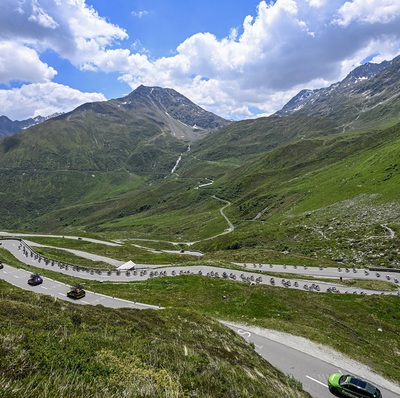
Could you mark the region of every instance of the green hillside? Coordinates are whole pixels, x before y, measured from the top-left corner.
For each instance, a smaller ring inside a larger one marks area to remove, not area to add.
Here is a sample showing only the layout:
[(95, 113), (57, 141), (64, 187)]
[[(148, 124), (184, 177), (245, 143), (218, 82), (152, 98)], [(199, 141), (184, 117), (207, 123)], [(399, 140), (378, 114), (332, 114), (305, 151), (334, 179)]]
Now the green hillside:
[[(223, 205), (213, 195), (232, 202), (225, 211), (236, 227), (233, 233), (194, 245), (204, 251), (225, 250), (234, 247), (244, 250), (256, 248), (287, 252), (294, 256), (316, 256), (326, 260), (353, 262), (367, 266), (374, 265), (397, 266), (395, 258), (397, 234), (386, 240), (390, 230), (397, 231), (399, 219), (397, 189), (399, 182), (396, 159), (400, 148), (399, 136), (400, 125), (380, 132), (341, 134), (298, 139), (256, 157), (250, 155), (247, 162), (236, 158), (216, 160), (201, 159), (196, 147), (182, 158), (181, 175), (171, 175), (150, 185), (143, 184), (136, 189), (83, 205), (76, 204), (38, 217), (35, 221), (36, 230), (57, 231), (84, 231), (111, 237), (141, 238), (187, 242), (201, 240), (225, 231), (227, 224), (218, 211)], [(194, 175), (201, 170), (208, 179), (189, 178), (192, 166)], [(199, 184), (214, 180), (213, 184), (197, 190)]]
[(259, 396), (305, 398), (310, 396), (293, 380), (278, 371), (256, 354), (253, 348), (234, 332), (196, 312), (175, 309), (159, 311), (122, 310), (110, 309), (99, 306), (78, 306), (42, 295), (21, 291), (0, 280), (1, 295), (0, 300), (0, 395), (6, 398), (51, 396), (60, 398), (73, 396), (104, 397), (187, 397), (191, 396), (212, 397), (242, 396), (251, 397)]
[(285, 118), (277, 117), (260, 118), (253, 120), (246, 120), (234, 123), (216, 132), (210, 134), (192, 147), (193, 155), (202, 160), (210, 162), (216, 161), (220, 162), (227, 159), (234, 160), (240, 165), (252, 158), (256, 158), (277, 148), (289, 142), (314, 136), (322, 136), (335, 134), (338, 131), (334, 121), (326, 118), (320, 118), (297, 116), (290, 116)]
[[(269, 117), (230, 123), (201, 109), (173, 90), (141, 87), (123, 99), (83, 105), (72, 112), (0, 140), (0, 229), (59, 233), (90, 234), (108, 238), (145, 239), (175, 243), (195, 242), (194, 248), (226, 258), (236, 259), (239, 251), (261, 262), (265, 249), (279, 256), (282, 252), (293, 261), (299, 258), (368, 266), (399, 267), (397, 246), (399, 223), (398, 177), (399, 125), (388, 127), (398, 116), (396, 97), (393, 87), (397, 83), (396, 62), (361, 83), (351, 75), (334, 89), (331, 99), (323, 89), (323, 98), (312, 104), (318, 109), (329, 104), (329, 114), (322, 116), (298, 115)], [(358, 121), (348, 130), (338, 115), (344, 105), (368, 95), (370, 105), (357, 112), (357, 106), (346, 106), (347, 120)], [(220, 212), (223, 206), (234, 227), (227, 234), (228, 223)], [(192, 125), (203, 125), (202, 131)]]
[[(397, 231), (399, 218), (397, 192), (399, 181), (398, 166), (395, 160), (398, 156), (400, 125), (381, 131), (321, 134), (316, 131), (322, 121), (309, 120), (302, 135), (298, 117), (267, 119), (235, 123), (193, 144), (191, 151), (185, 153), (176, 174), (166, 173), (163, 178), (157, 173), (131, 173), (127, 171), (2, 171), (2, 222), (5, 227), (34, 231), (93, 233), (112, 238), (141, 238), (180, 242), (199, 241), (223, 232), (227, 226), (219, 211), (223, 204), (212, 195), (233, 203), (225, 211), (236, 227), (232, 233), (208, 241), (196, 243), (196, 247), (204, 251), (226, 250), (233, 247), (243, 250), (256, 248), (287, 252), (294, 256), (317, 256), (322, 259), (369, 265), (397, 266), (396, 251), (397, 234), (386, 240), (390, 230)], [(276, 142), (270, 150), (260, 144), (256, 146), (258, 153), (244, 151), (240, 158), (237, 153), (251, 138), (251, 134), (265, 138), (265, 142)], [(240, 143), (230, 151), (224, 152), (222, 142), (231, 135)], [(199, 184), (211, 181), (211, 185), (198, 189)], [(241, 125), (245, 127), (242, 139), (239, 133)], [(213, 135), (218, 136), (215, 145), (211, 145)], [(286, 137), (280, 136), (280, 131), (286, 131)]]
[[(58, 117), (33, 127), (26, 131), (4, 138), (0, 144), (1, 169), (10, 168), (22, 170), (58, 170), (101, 171), (127, 170), (132, 172), (155, 171), (166, 172), (172, 168), (178, 154), (187, 148), (183, 142), (164, 133), (162, 126), (143, 118), (139, 120), (116, 107), (109, 104), (99, 104), (95, 107), (83, 106), (70, 114)], [(103, 116), (107, 112), (107, 119)]]
[(291, 143), (272, 152), (258, 160), (237, 169), (221, 178), (213, 186), (221, 196), (233, 202), (227, 210), (228, 215), (237, 227), (233, 234), (215, 240), (211, 246), (219, 250), (231, 247), (234, 240), (235, 246), (243, 249), (261, 247), (276, 251), (286, 251), (289, 257), (302, 255), (366, 266), (398, 266), (398, 238), (400, 207), (398, 188), (400, 181), (397, 162), (400, 150), (400, 125), (383, 131), (369, 134), (319, 138)]

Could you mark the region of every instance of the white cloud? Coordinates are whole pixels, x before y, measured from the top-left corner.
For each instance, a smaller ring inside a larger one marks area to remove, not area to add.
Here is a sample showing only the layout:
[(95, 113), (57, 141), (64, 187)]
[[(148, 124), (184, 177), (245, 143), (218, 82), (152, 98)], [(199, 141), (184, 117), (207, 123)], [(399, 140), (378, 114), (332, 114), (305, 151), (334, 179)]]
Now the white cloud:
[(328, 0), (306, 0), (308, 4), (312, 7), (319, 8), (325, 5)]
[(8, 90), (0, 90), (0, 101), (2, 114), (6, 115), (12, 120), (22, 120), (39, 115), (44, 116), (50, 115), (59, 112), (68, 112), (80, 105), (88, 102), (103, 101), (107, 99), (100, 93), (84, 93), (66, 86), (59, 84), (49, 82), (47, 83), (41, 83), (24, 85), (20, 88), (16, 88)]
[[(84, 93), (62, 85), (50, 82), (58, 72), (53, 67), (41, 61), (40, 54), (47, 50), (53, 51), (82, 69), (89, 69), (90, 65), (95, 70), (99, 69), (98, 65), (93, 64), (90, 60), (97, 57), (104, 58), (107, 53), (106, 49), (118, 40), (127, 39), (126, 31), (100, 17), (94, 9), (86, 5), (84, 0), (1, 0), (0, 27), (0, 83), (7, 84), (18, 81), (33, 84), (26, 84), (20, 88), (0, 91), (0, 105), (1, 113), (15, 119), (25, 119), (39, 114), (43, 116), (57, 112), (68, 111), (85, 102), (106, 99), (102, 93)], [(110, 51), (107, 62), (100, 66), (106, 71), (120, 69), (122, 57), (115, 57), (116, 52)]]
[[(12, 41), (21, 46), (26, 46), (40, 53), (46, 50), (51, 50), (57, 53), (62, 57), (69, 60), (76, 66), (84, 65), (93, 57), (103, 52), (117, 41), (126, 39), (128, 36), (125, 30), (108, 22), (103, 18), (92, 8), (87, 6), (84, 0), (33, 0), (18, 1), (17, 6), (14, 0), (2, 0), (2, 11), (0, 15), (0, 41)], [(3, 57), (0, 53), (0, 63)]]
[(36, 51), (28, 47), (19, 45), (10, 41), (0, 41), (0, 83), (6, 84), (11, 81), (16, 80), (28, 82), (41, 82), (50, 81), (57, 73), (54, 69), (45, 63), (41, 62)]
[[(27, 20), (36, 22), (45, 28), (55, 29), (59, 26), (57, 22), (49, 15), (48, 15), (44, 9), (40, 7), (39, 3), (37, 1), (33, 1), (32, 4), (32, 13)], [(21, 12), (21, 8), (19, 6), (19, 12)]]
[[(251, 116), (250, 108), (256, 107), (263, 113), (273, 113), (302, 88), (315, 88), (330, 84), (341, 79), (364, 59), (373, 55), (376, 61), (392, 58), (400, 53), (400, 0), (277, 0), (273, 2), (260, 1), (254, 16), (243, 16), (242, 28), (233, 27), (226, 33), (226, 38), (218, 39), (212, 32), (198, 33), (187, 38), (177, 45), (175, 55), (152, 59), (145, 48), (138, 53), (134, 46), (129, 49), (122, 48), (119, 42), (128, 38), (125, 30), (101, 17), (82, 0), (2, 0), (2, 12), (0, 16), (0, 42), (7, 50), (7, 43), (12, 42), (16, 51), (7, 55), (0, 50), (0, 65), (7, 65), (0, 72), (1, 81), (21, 80), (35, 82), (45, 82), (51, 80), (57, 72), (40, 60), (40, 52), (50, 49), (83, 70), (117, 72), (120, 80), (129, 84), (133, 89), (142, 84), (174, 88), (200, 105), (225, 117), (238, 118)], [(18, 63), (24, 52), (30, 54), (29, 67), (12, 68), (8, 66)], [(138, 12), (135, 16), (140, 17), (146, 14)]]
[[(396, 0), (388, 1), (356, 0), (350, 4), (354, 7), (352, 17), (355, 21), (350, 28), (337, 25), (336, 18), (343, 10), (345, 2), (337, 0), (324, 1), (310, 0), (279, 0), (270, 5), (263, 1), (259, 5), (256, 16), (244, 18), (242, 35), (218, 40), (211, 34), (197, 34), (184, 41), (177, 49), (178, 55), (170, 59), (170, 67), (181, 68), (173, 62), (179, 57), (186, 59), (188, 75), (208, 77), (207, 83), (198, 79), (192, 79), (190, 84), (181, 80), (167, 83), (188, 95), (191, 99), (196, 98), (198, 103), (224, 116), (233, 117), (243, 115), (243, 105), (258, 107), (266, 113), (274, 112), (299, 91), (304, 88), (315, 88), (325, 86), (341, 79), (364, 59), (373, 54), (385, 54), (384, 58), (390, 59), (399, 54), (400, 24), (400, 2)], [(149, 83), (149, 77), (157, 76), (154, 72), (145, 79)], [(377, 55), (375, 61), (383, 60)], [(157, 70), (158, 60), (153, 65)]]
[(338, 17), (335, 22), (342, 26), (346, 26), (353, 22), (358, 22), (372, 24), (378, 23), (379, 24), (385, 24), (398, 19), (400, 15), (400, 2), (397, 0), (353, 0), (351, 1), (346, 1), (338, 10)]

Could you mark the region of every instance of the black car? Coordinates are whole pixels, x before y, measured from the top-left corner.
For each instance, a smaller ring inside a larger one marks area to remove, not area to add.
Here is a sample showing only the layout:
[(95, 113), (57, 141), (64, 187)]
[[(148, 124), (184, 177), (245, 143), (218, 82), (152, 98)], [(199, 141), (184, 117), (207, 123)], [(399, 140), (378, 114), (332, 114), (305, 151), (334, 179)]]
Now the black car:
[(67, 293), (67, 297), (74, 299), (79, 299), (85, 297), (86, 293), (84, 289), (79, 285), (72, 287), (71, 288)]
[(28, 282), (29, 285), (34, 286), (38, 285), (42, 283), (43, 283), (43, 278), (38, 274), (32, 274), (29, 279)]

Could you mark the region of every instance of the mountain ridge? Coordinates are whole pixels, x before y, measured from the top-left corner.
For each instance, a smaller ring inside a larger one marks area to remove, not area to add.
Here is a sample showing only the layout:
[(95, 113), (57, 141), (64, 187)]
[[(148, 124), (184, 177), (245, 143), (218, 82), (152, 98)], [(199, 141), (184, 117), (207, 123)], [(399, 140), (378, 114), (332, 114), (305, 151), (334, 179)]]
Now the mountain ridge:
[(17, 120), (12, 120), (8, 118), (8, 117), (4, 115), (0, 116), (0, 139), (5, 137), (16, 133), (20, 131), (41, 123), (47, 120), (61, 115), (61, 113), (56, 113), (45, 117), (41, 116), (37, 116), (33, 118), (29, 118), (21, 121)]
[(303, 89), (273, 115), (282, 117), (293, 115), (318, 116), (333, 118), (342, 126), (343, 130), (351, 130), (374, 127), (385, 122), (394, 125), (399, 121), (399, 94), (397, 88), (400, 84), (400, 55), (390, 61), (385, 61), (379, 64), (367, 63), (356, 68), (352, 71), (341, 81), (333, 84), (328, 87), (313, 90)]
[[(212, 131), (230, 123), (230, 122), (201, 108), (174, 90), (141, 86), (130, 94), (119, 99), (82, 104), (74, 110), (7, 137), (0, 143), (1, 167), (11, 167), (43, 169), (64, 169), (115, 170), (121, 168), (137, 172), (158, 171), (162, 173), (170, 171), (181, 153), (187, 150), (187, 146)], [(32, 149), (37, 154), (33, 155)]]
[[(103, 114), (115, 114), (115, 110), (110, 109), (113, 107), (119, 108), (127, 113), (139, 117), (141, 112), (151, 119), (158, 120), (159, 125), (163, 123), (171, 132), (176, 138), (191, 141), (203, 136), (207, 131), (220, 128), (229, 124), (230, 121), (203, 109), (178, 92), (173, 89), (141, 85), (124, 97), (98, 102), (84, 103), (73, 110), (62, 114), (59, 113), (45, 117), (39, 116), (21, 121), (12, 121), (6, 116), (0, 116), (0, 138), (5, 137), (44, 122), (52, 118), (71, 119), (78, 113), (78, 114), (88, 110), (96, 111)], [(107, 106), (111, 106), (106, 110)]]
[(134, 101), (138, 98), (139, 100), (148, 101), (159, 109), (159, 111), (164, 112), (168, 115), (170, 114), (177, 120), (193, 128), (202, 129), (213, 129), (220, 128), (230, 123), (230, 122), (223, 118), (203, 109), (175, 90), (170, 88), (163, 88), (155, 86), (151, 87), (140, 85), (138, 88), (126, 96), (115, 101), (125, 102)]

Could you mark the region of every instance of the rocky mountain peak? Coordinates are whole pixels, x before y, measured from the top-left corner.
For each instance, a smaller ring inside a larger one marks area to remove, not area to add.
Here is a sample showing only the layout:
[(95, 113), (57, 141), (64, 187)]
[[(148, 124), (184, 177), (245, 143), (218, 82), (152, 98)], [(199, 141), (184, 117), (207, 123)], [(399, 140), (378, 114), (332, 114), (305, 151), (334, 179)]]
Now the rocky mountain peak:
[(165, 115), (186, 125), (193, 128), (204, 129), (211, 129), (220, 128), (230, 123), (229, 121), (212, 113), (207, 111), (194, 103), (185, 96), (170, 88), (151, 87), (140, 85), (136, 89), (126, 96), (118, 100), (121, 104), (132, 108), (146, 106), (165, 118)]
[(6, 116), (0, 116), (0, 138), (8, 136), (30, 127), (41, 123), (47, 120), (61, 115), (62, 114), (58, 113), (46, 117), (38, 116), (24, 120), (20, 121), (15, 119), (14, 121), (10, 119)]
[[(342, 81), (335, 83), (328, 87), (314, 90), (302, 90), (295, 96), (279, 111), (275, 113), (275, 116), (287, 116), (294, 115), (317, 116), (332, 118), (345, 129), (354, 128), (362, 125), (362, 120), (365, 113), (371, 111), (380, 106), (387, 101), (396, 101), (399, 92), (392, 88), (398, 86), (400, 83), (398, 71), (400, 67), (400, 56), (390, 61), (385, 61), (379, 64), (372, 63), (368, 62), (356, 68), (347, 75)], [(365, 121), (371, 125), (371, 121)]]
[(366, 79), (371, 78), (391, 64), (391, 61), (383, 61), (383, 62), (379, 64), (368, 62), (356, 68), (350, 72), (344, 80), (353, 79)]

